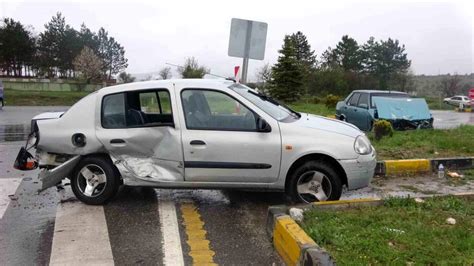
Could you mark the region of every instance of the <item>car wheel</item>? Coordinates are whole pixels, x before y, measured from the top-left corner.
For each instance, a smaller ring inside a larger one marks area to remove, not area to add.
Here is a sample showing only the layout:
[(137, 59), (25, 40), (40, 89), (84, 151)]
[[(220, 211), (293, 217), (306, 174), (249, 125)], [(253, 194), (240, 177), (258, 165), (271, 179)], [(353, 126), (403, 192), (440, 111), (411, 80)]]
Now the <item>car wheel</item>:
[(110, 159), (103, 156), (95, 156), (91, 157), (87, 157), (81, 160), (74, 170), (71, 180), (71, 185), (73, 192), (78, 199), (86, 204), (95, 205), (103, 204), (115, 196), (120, 186), (119, 175), (118, 171), (114, 167)]
[(308, 161), (300, 166), (292, 173), (289, 188), (289, 193), (292, 201), (308, 203), (317, 201), (338, 200), (342, 193), (342, 183), (333, 167), (328, 163), (316, 161)]

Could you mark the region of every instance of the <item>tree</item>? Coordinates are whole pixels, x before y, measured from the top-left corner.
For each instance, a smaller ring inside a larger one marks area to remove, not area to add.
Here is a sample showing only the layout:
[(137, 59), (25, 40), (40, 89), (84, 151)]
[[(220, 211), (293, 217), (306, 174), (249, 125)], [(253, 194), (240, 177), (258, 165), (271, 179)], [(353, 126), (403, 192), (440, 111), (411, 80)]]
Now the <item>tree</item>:
[(131, 74), (127, 73), (124, 71), (119, 74), (118, 79), (120, 83), (130, 83), (135, 81), (135, 77), (132, 77)]
[(128, 66), (128, 59), (125, 58), (125, 50), (113, 37), (109, 37), (107, 32), (104, 28), (100, 28), (98, 32), (97, 41), (98, 39), (98, 54), (104, 62), (103, 71), (104, 76), (110, 79), (112, 75), (117, 74)]
[(307, 40), (307, 37), (300, 31), (297, 32), (292, 34), (290, 37), (292, 41), (295, 48), (295, 56), (297, 61), (302, 64), (305, 68), (310, 69), (314, 68), (317, 64), (316, 57), (314, 50), (311, 50), (311, 47)]
[(302, 81), (303, 75), (302, 70), (298, 61), (296, 58), (296, 51), (293, 41), (289, 35), (286, 35), (284, 39), (284, 43), (281, 50), (279, 50), (280, 55), (276, 64), (272, 68), (272, 81), (269, 87), (270, 94), (276, 98), (285, 101), (290, 102), (298, 100), (302, 94)]
[(198, 61), (193, 57), (189, 57), (188, 59), (187, 57), (184, 66), (178, 68), (178, 72), (181, 74), (182, 78), (203, 78), (205, 74), (209, 73), (210, 71), (209, 69), (204, 66), (199, 66)]
[(461, 80), (458, 74), (455, 73), (455, 74), (451, 76), (450, 74), (446, 75), (445, 75), (441, 81), (441, 88), (445, 96), (450, 97), (457, 94), (459, 92), (460, 88), (460, 84)]
[(171, 70), (171, 68), (169, 67), (166, 67), (162, 68), (159, 72), (159, 74), (160, 78), (164, 80), (169, 79), (172, 77)]
[(259, 88), (262, 92), (267, 93), (269, 83), (271, 82), (272, 75), (272, 71), (271, 67), (269, 63), (265, 63), (262, 67), (257, 70), (257, 74), (256, 75)]
[(35, 39), (30, 31), (27, 30), (21, 23), (8, 18), (5, 18), (0, 28), (0, 69), (8, 75), (17, 76), (22, 76), (23, 72), (24, 67), (26, 72), (26, 67), (31, 66), (36, 49), (35, 44)]
[(393, 40), (390, 38), (386, 41), (376, 42), (372, 36), (362, 48), (363, 63), (366, 72), (375, 76), (379, 82), (379, 89), (386, 90), (391, 79), (393, 79), (397, 74), (406, 73), (411, 65), (411, 61), (407, 59), (407, 55), (404, 45), (400, 45), (398, 40)]
[(75, 70), (79, 72), (88, 84), (92, 79), (96, 79), (101, 77), (103, 65), (103, 61), (96, 55), (92, 49), (86, 46), (82, 50), (80, 54), (75, 58), (73, 64)]
[(362, 70), (361, 55), (360, 48), (356, 40), (346, 35), (345, 34), (336, 46), (335, 50), (329, 50), (328, 53), (331, 53), (328, 60), (332, 60), (331, 65), (336, 65), (340, 67), (345, 71), (350, 71), (357, 72)]
[(61, 64), (60, 59), (60, 55), (62, 46), (61, 44), (64, 38), (66, 29), (66, 24), (65, 19), (59, 12), (54, 16), (52, 17), (51, 21), (45, 24), (45, 28), (44, 32), (40, 33), (39, 38), (38, 44), (39, 58), (38, 66), (41, 72), (45, 74), (49, 77), (51, 77), (58, 74), (59, 68)]

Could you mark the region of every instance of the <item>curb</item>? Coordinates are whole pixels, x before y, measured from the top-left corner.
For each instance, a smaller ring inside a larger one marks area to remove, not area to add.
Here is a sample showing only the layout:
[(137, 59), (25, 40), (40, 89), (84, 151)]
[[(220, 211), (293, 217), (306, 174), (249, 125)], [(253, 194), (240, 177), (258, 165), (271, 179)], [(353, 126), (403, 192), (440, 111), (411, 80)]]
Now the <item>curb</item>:
[(272, 240), (274, 247), (284, 261), (286, 265), (303, 265), (307, 266), (318, 265), (335, 265), (335, 262), (326, 250), (316, 244), (301, 228), (290, 216), (286, 214), (287, 206), (271, 206), (268, 210), (266, 230)]
[(443, 165), (445, 169), (453, 169), (460, 170), (474, 168), (474, 157), (462, 157), (458, 158), (447, 158), (425, 159), (394, 160), (390, 160), (378, 161), (375, 170), (375, 175), (383, 176), (388, 175), (413, 174), (436, 172), (440, 164), (444, 164)]
[[(292, 206), (281, 205), (277, 206), (272, 206), (268, 207), (266, 230), (273, 243), (273, 246), (287, 265), (302, 265), (306, 266), (319, 265), (336, 265), (336, 262), (325, 249), (321, 247), (303, 231), (299, 225), (287, 214), (290, 208), (294, 207), (302, 209), (305, 211), (312, 209), (325, 210), (338, 210), (342, 209), (363, 207), (370, 206), (382, 206), (385, 200), (381, 198), (365, 198), (363, 199), (357, 199), (333, 201), (317, 202), (310, 204), (303, 204)], [(474, 199), (474, 192), (469, 192), (465, 193), (459, 193), (445, 196), (453, 196)], [(429, 198), (434, 196), (419, 197), (422, 198)]]

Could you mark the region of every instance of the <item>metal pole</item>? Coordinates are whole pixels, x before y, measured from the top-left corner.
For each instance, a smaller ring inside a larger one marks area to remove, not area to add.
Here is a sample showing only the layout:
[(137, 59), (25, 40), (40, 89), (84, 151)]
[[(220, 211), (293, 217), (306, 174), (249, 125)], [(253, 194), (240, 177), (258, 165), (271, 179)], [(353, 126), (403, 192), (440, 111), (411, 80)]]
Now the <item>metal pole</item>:
[(242, 73), (241, 83), (244, 83), (244, 85), (247, 81), (248, 65), (249, 59), (250, 43), (252, 31), (252, 21), (248, 21), (247, 24), (247, 28), (245, 44), (244, 56), (243, 60)]

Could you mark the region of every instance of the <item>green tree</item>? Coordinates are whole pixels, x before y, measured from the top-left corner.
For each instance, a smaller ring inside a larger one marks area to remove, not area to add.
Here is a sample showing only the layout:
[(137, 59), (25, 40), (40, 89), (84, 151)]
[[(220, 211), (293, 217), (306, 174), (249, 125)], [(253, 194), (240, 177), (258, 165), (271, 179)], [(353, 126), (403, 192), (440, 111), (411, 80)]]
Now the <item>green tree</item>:
[(39, 35), (38, 46), (38, 65), (40, 72), (45, 74), (46, 76), (51, 77), (57, 75), (59, 71), (59, 67), (61, 66), (60, 57), (62, 45), (66, 30), (66, 25), (65, 18), (59, 12), (54, 16), (52, 17), (51, 21), (45, 24), (45, 30)]
[(178, 72), (181, 74), (182, 78), (203, 78), (205, 74), (211, 73), (210, 72), (210, 70), (204, 66), (199, 65), (197, 60), (193, 57), (189, 57), (188, 59), (187, 57), (184, 66), (178, 68)]
[(32, 63), (36, 48), (35, 43), (35, 39), (30, 31), (27, 30), (21, 23), (8, 18), (4, 18), (0, 27), (0, 69), (10, 76), (22, 76), (24, 71), (26, 73)]
[(305, 68), (310, 69), (316, 67), (317, 62), (315, 52), (314, 50), (311, 50), (311, 46), (308, 42), (307, 37), (300, 31), (297, 32), (292, 34), (290, 37), (292, 41), (295, 48), (295, 56), (296, 60), (302, 64)]
[(163, 68), (159, 71), (159, 75), (162, 80), (170, 79), (172, 77), (171, 68), (169, 67), (165, 67)]
[(396, 76), (407, 72), (411, 64), (411, 60), (408, 60), (404, 45), (400, 45), (398, 40), (393, 40), (390, 38), (386, 41), (375, 41), (372, 36), (362, 48), (363, 64), (366, 72), (375, 76), (379, 83), (379, 88), (383, 90), (388, 89), (388, 86), (392, 80)]
[(357, 72), (362, 69), (361, 54), (360, 48), (356, 40), (346, 35), (344, 35), (341, 40), (336, 46), (336, 48), (331, 52), (333, 53), (332, 60), (335, 60), (335, 64), (336, 64), (346, 71), (352, 71)]
[(284, 39), (284, 43), (281, 50), (279, 50), (280, 55), (276, 64), (272, 68), (272, 81), (269, 87), (270, 94), (276, 98), (288, 102), (292, 102), (298, 100), (302, 94), (302, 81), (303, 75), (302, 70), (298, 61), (296, 58), (296, 50), (294, 46), (294, 43), (289, 35), (286, 35)]
[(128, 67), (128, 59), (125, 58), (125, 50), (113, 37), (109, 37), (107, 32), (104, 28), (100, 28), (98, 32), (97, 41), (98, 39), (98, 54), (104, 62), (103, 73), (109, 80), (114, 74), (116, 74)]
[(120, 73), (118, 77), (118, 81), (121, 83), (130, 83), (135, 81), (135, 77), (132, 77), (131, 74), (127, 73), (124, 71)]

